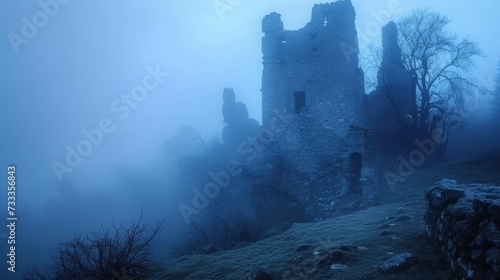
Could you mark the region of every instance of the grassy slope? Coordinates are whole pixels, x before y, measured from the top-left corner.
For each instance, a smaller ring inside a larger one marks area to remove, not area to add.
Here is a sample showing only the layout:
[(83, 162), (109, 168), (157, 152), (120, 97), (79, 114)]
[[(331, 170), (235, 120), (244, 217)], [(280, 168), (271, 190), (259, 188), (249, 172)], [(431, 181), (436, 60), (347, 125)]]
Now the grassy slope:
[[(383, 204), (350, 214), (316, 223), (296, 224), (288, 231), (255, 243), (244, 245), (237, 249), (206, 255), (185, 256), (177, 260), (164, 262), (164, 269), (153, 279), (228, 279), (233, 280), (246, 279), (253, 268), (259, 265), (267, 265), (279, 279), (447, 279), (449, 271), (422, 234), (423, 216), (425, 205), (423, 197), (425, 189), (436, 181), (444, 177), (466, 183), (500, 183), (500, 167), (484, 161), (467, 161), (448, 164), (416, 172), (392, 192), (388, 192), (384, 195)], [(380, 265), (390, 258), (392, 253), (397, 253), (410, 250), (417, 258), (419, 262), (409, 270), (391, 274), (384, 273), (379, 270)], [(369, 250), (356, 250), (343, 252), (338, 262), (350, 266), (345, 270), (331, 271), (328, 265), (321, 264), (320, 260), (328, 253), (338, 249), (342, 244), (365, 247)], [(383, 230), (390, 231), (388, 235), (380, 236)], [(298, 252), (300, 246), (305, 249)], [(320, 252), (315, 256), (314, 251)]]

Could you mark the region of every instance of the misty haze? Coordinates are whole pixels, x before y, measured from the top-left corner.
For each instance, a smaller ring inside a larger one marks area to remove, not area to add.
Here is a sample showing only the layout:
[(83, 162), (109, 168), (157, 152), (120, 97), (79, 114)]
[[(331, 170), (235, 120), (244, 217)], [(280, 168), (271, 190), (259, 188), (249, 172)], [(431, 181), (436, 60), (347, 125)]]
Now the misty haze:
[(0, 104), (0, 151), (2, 190), (0, 194), (0, 279), (215, 279), (219, 280), (328, 279), (500, 279), (500, 37), (495, 32), (500, 23), (497, 13), (500, 4), (493, 0), (478, 3), (422, 0), (252, 1), (239, 0), (185, 1), (102, 1), (38, 0), (0, 2), (0, 58), (2, 65)]

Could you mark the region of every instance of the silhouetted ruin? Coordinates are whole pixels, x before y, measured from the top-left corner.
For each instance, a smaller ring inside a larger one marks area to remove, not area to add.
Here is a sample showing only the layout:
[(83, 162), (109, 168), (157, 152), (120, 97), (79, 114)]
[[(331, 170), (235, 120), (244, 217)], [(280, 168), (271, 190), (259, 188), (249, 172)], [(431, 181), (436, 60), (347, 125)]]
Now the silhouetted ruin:
[(398, 44), (398, 32), (395, 22), (390, 22), (382, 28), (382, 60), (377, 75), (377, 86), (376, 90), (368, 95), (367, 118), (368, 126), (374, 130), (379, 148), (385, 151), (392, 150), (398, 152), (403, 152), (407, 148), (408, 144), (412, 139), (405, 139), (412, 136), (410, 132), (412, 109), (412, 104), (411, 77), (409, 72), (404, 67), (402, 59), (401, 50)]
[[(366, 97), (364, 91), (364, 74), (358, 64), (358, 46), (354, 9), (350, 1), (342, 0), (334, 3), (314, 5), (311, 21), (303, 28), (296, 30), (285, 30), (279, 14), (272, 13), (264, 17), (262, 24), (263, 37), (262, 41), (263, 63), (262, 86), (262, 127), (257, 134), (254, 130), (256, 126), (249, 120), (245, 105), (236, 101), (233, 89), (225, 89), (223, 95), (224, 104), (223, 109), (224, 122), (227, 123), (223, 135), (225, 143), (238, 148), (240, 154), (252, 151), (245, 164), (248, 176), (259, 184), (283, 190), (297, 197), (310, 216), (315, 217), (338, 213), (344, 209), (372, 203), (375, 198), (375, 188), (377, 184), (376, 159), (376, 145), (373, 132), (366, 125)], [(321, 201), (341, 200), (348, 201), (346, 206), (323, 205)], [(262, 139), (273, 139), (269, 143), (251, 144), (246, 142), (258, 141), (267, 142)], [(257, 135), (256, 139), (245, 141), (250, 135)]]
[(223, 131), (223, 138), (225, 143), (231, 146), (236, 146), (250, 136), (257, 135), (260, 128), (259, 124), (255, 119), (250, 119), (246, 105), (243, 103), (234, 101), (236, 100), (234, 89), (229, 88), (225, 88), (223, 94), (223, 100), (224, 102), (222, 110), (224, 121), (226, 125)]

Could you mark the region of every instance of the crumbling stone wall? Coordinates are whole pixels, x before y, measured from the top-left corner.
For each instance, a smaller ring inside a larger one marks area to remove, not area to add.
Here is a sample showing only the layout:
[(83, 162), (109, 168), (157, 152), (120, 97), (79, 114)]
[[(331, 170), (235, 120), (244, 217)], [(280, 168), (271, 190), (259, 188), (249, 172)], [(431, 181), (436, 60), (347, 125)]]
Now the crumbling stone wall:
[(454, 274), (454, 279), (476, 279), (487, 280), (500, 279), (500, 187), (486, 184), (458, 184), (454, 181), (444, 179), (426, 191), (427, 212), (425, 213), (426, 231), (428, 236), (450, 265)]
[(225, 88), (223, 92), (223, 101), (224, 101), (222, 110), (225, 126), (223, 130), (223, 137), (224, 143), (231, 147), (236, 147), (243, 142), (246, 141), (249, 136), (254, 136), (258, 134), (260, 129), (260, 124), (255, 119), (251, 119), (246, 106), (244, 103), (235, 101), (236, 98), (234, 90), (230, 88)]
[(402, 56), (402, 52), (398, 42), (398, 32), (396, 24), (391, 21), (382, 28), (382, 62), (378, 71), (377, 76), (378, 84), (381, 86), (386, 86), (408, 88), (410, 79), (409, 74), (403, 65)]
[[(373, 186), (374, 153), (375, 147), (366, 141), (373, 141), (370, 131), (365, 129), (365, 114), (364, 75), (358, 64), (358, 44), (354, 9), (350, 0), (340, 0), (333, 3), (315, 5), (312, 10), (311, 21), (299, 30), (285, 30), (280, 14), (272, 13), (264, 17), (262, 24), (263, 37), (262, 41), (263, 63), (262, 90), (263, 127), (272, 126), (272, 121), (277, 113), (293, 115), (289, 123), (281, 128), (283, 137), (276, 137), (272, 150), (272, 158), (280, 157), (285, 164), (285, 173), (283, 185), (290, 191), (299, 195), (305, 204), (317, 203), (314, 199), (323, 195), (331, 195), (331, 188), (338, 188), (344, 196), (355, 191), (361, 198), (364, 189), (363, 182)], [(329, 180), (314, 177), (321, 169), (328, 173)], [(358, 170), (354, 161), (360, 161)]]
[[(412, 109), (411, 74), (404, 68), (401, 51), (398, 41), (398, 31), (395, 22), (390, 22), (382, 28), (382, 59), (377, 75), (377, 88), (368, 96), (367, 117), (368, 123), (366, 125), (375, 131), (379, 146), (383, 150), (394, 150), (398, 144), (404, 149), (406, 142), (414, 139), (405, 139), (406, 136), (411, 137), (407, 130), (410, 128)], [(391, 144), (386, 147), (389, 142)]]
[(321, 154), (328, 152), (335, 158), (344, 152), (337, 149), (339, 139), (348, 136), (350, 125), (364, 126), (364, 98), (363, 73), (358, 66), (357, 48), (358, 48), (354, 9), (350, 1), (342, 0), (334, 3), (314, 5), (311, 21), (303, 28), (298, 30), (285, 30), (279, 14), (273, 13), (263, 19), (262, 31), (265, 35), (262, 40), (263, 62), (264, 66), (262, 84), (263, 126), (268, 125), (273, 116), (273, 109), (283, 109), (297, 115), (286, 129), (286, 137), (280, 139), (280, 148), (285, 153), (293, 156), (299, 160), (290, 159), (302, 171), (312, 171), (315, 167), (315, 159)]

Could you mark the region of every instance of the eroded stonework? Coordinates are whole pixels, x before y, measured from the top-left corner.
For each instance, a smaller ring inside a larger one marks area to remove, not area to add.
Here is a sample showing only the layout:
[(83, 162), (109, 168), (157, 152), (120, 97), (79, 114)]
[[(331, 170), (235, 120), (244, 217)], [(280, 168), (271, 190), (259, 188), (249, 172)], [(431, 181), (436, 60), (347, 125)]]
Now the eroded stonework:
[(290, 122), (281, 128), (283, 132), (280, 137), (276, 137), (272, 150), (273, 157), (280, 159), (283, 171), (281, 185), (296, 194), (307, 204), (319, 204), (317, 200), (323, 197), (341, 196), (356, 195), (365, 201), (373, 200), (373, 187), (375, 183), (375, 147), (372, 133), (366, 128), (365, 113), (364, 75), (358, 64), (358, 44), (354, 8), (349, 0), (341, 0), (334, 3), (314, 5), (311, 20), (304, 28), (297, 30), (285, 30), (279, 14), (272, 13), (264, 17), (262, 24), (263, 37), (262, 42), (263, 62), (262, 91), (263, 127), (272, 126), (272, 122), (277, 110), (294, 115)]

